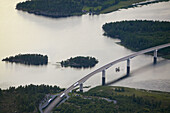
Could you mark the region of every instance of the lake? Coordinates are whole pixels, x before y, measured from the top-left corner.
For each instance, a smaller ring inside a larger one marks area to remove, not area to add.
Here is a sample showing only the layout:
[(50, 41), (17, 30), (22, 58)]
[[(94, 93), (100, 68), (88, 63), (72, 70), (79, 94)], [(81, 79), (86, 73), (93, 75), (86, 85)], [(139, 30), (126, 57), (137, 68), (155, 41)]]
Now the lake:
[[(1, 4), (0, 11), (1, 16), (0, 21), (0, 58), (1, 60), (6, 57), (16, 55), (20, 53), (37, 53), (49, 56), (49, 64), (46, 66), (29, 66), (21, 64), (13, 64), (0, 61), (0, 88), (5, 89), (11, 86), (16, 86), (30, 84), (43, 84), (56, 85), (67, 88), (81, 78), (96, 69), (106, 64), (119, 58), (133, 53), (133, 51), (127, 49), (120, 45), (116, 44), (119, 40), (110, 38), (103, 36), (104, 31), (102, 29), (102, 25), (107, 22), (112, 22), (126, 20), (151, 20), (170, 21), (170, 2), (163, 2), (135, 8), (123, 9), (111, 13), (91, 16), (87, 14), (82, 16), (78, 16), (65, 18), (50, 18), (26, 13), (15, 9), (16, 4), (23, 0), (1, 0), (0, 3)], [(170, 60), (166, 60), (162, 58), (158, 58), (158, 62), (157, 65), (153, 65), (153, 57), (149, 55), (141, 55), (131, 60), (131, 76), (111, 85), (123, 86), (128, 87), (166, 91), (170, 92)], [(92, 56), (98, 59), (99, 63), (94, 68), (88, 69), (62, 68), (59, 64), (55, 63), (72, 57), (79, 56)], [(109, 82), (113, 81), (125, 75), (126, 71), (126, 62), (122, 62), (114, 66), (106, 71), (106, 81)], [(101, 84), (101, 72), (87, 81), (85, 85), (94, 87)], [(115, 72), (115, 67), (120, 67), (121, 72)]]

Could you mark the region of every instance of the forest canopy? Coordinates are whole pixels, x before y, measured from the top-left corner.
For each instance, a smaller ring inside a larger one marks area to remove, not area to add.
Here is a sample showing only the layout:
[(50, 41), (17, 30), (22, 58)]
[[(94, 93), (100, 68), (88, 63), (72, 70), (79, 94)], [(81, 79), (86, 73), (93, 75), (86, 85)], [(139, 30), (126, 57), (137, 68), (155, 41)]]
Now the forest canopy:
[(93, 57), (90, 57), (86, 56), (88, 57), (78, 56), (74, 58), (71, 57), (71, 58), (64, 61), (61, 61), (61, 66), (66, 67), (71, 66), (69, 67), (81, 68), (85, 68), (94, 67), (98, 62), (98, 60)]
[(33, 13), (37, 15), (41, 15), (46, 16), (58, 18), (56, 17), (65, 17), (77, 15), (81, 15), (85, 13), (96, 14), (105, 13), (117, 10), (121, 8), (133, 7), (133, 5), (132, 4), (144, 1), (146, 0), (27, 0), (29, 1), (22, 2), (17, 4), (16, 7), (17, 10), (27, 11), (29, 13)]
[(94, 88), (93, 88), (88, 91), (84, 93), (79, 93), (77, 92), (71, 95), (69, 99), (64, 103), (59, 106), (54, 108), (52, 112), (63, 113), (70, 113), (68, 112), (77, 113), (126, 113), (142, 113), (146, 112), (151, 113), (168, 113), (170, 110), (170, 102), (169, 104), (170, 98), (170, 93), (154, 91), (143, 90), (130, 88), (113, 86), (98, 86)]
[(31, 85), (22, 86), (16, 87), (18, 88), (12, 87), (7, 88), (9, 89), (4, 90), (0, 89), (0, 113), (39, 113), (39, 105), (41, 101), (45, 98), (47, 94), (54, 94), (62, 92), (64, 89), (59, 87), (55, 85), (56, 86), (43, 85), (45, 84), (40, 85), (36, 85), (30, 84)]
[[(121, 40), (120, 44), (121, 43), (124, 46), (135, 51), (137, 51), (152, 47), (163, 44), (170, 43), (170, 22), (151, 21), (143, 20), (145, 21), (139, 20), (135, 20), (137, 21), (127, 21), (115, 22), (107, 23), (103, 25), (104, 35), (105, 35), (112, 38), (117, 38)], [(170, 48), (164, 48), (166, 49), (161, 49), (158, 53), (164, 57), (170, 58)]]
[(11, 62), (14, 63), (12, 62), (19, 63), (29, 65), (47, 65), (48, 63), (48, 56), (46, 55), (42, 56), (44, 55), (36, 54), (17, 54), (19, 55), (7, 57), (2, 60), (3, 61)]

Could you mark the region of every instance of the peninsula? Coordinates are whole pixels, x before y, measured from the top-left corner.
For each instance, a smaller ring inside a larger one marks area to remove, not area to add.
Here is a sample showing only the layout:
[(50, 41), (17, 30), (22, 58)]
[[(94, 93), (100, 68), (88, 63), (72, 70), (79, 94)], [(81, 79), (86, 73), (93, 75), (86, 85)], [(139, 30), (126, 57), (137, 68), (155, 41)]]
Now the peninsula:
[(14, 63), (12, 62), (19, 63), (29, 65), (47, 65), (48, 63), (48, 57), (46, 54), (45, 56), (38, 54), (19, 54), (19, 55), (7, 57), (2, 60), (3, 61), (9, 62)]
[[(140, 20), (135, 20), (137, 21), (127, 21), (115, 22), (107, 23), (103, 25), (104, 35), (105, 35), (112, 38), (117, 38), (121, 40), (120, 44), (134, 51), (138, 51), (155, 46), (167, 43), (170, 43), (170, 22), (153, 21), (149, 21), (145, 20), (144, 21)], [(159, 56), (170, 59), (170, 47), (163, 49), (158, 52)]]
[(61, 61), (61, 66), (64, 67), (68, 67), (71, 66), (69, 67), (80, 68), (86, 68), (93, 67), (98, 63), (98, 59), (97, 61), (94, 57), (90, 57), (86, 56), (88, 57), (78, 56), (74, 58), (71, 57), (71, 58), (64, 61)]
[[(77, 16), (82, 15), (86, 13), (93, 14), (101, 14), (110, 12), (115, 11), (121, 8), (135, 7), (138, 5), (144, 5), (157, 2), (164, 1), (169, 1), (167, 0), (157, 0), (148, 2), (144, 2), (147, 0), (29, 0), (17, 4), (16, 7), (17, 10), (20, 10), (25, 11), (29, 13), (34, 13), (32, 14), (46, 16), (55, 18), (73, 16)], [(144, 3), (139, 3), (142, 2)], [(140, 4), (135, 4), (138, 3)]]

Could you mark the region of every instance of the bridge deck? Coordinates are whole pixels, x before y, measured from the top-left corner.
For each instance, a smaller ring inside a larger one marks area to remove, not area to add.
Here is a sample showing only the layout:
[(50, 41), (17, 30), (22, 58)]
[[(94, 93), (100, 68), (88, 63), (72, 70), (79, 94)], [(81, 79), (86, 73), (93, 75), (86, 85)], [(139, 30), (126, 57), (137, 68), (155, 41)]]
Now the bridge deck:
[(119, 63), (120, 62), (125, 61), (129, 59), (131, 59), (139, 55), (153, 51), (168, 47), (170, 46), (170, 43), (166, 44), (154, 47), (139, 51), (140, 52), (136, 52), (127, 56), (121, 58), (113, 61), (101, 67), (90, 73), (81, 79), (76, 82), (64, 91), (50, 104), (49, 105), (45, 110), (44, 113), (50, 113), (50, 111), (63, 99), (59, 96), (63, 95), (63, 93), (66, 95), (76, 87), (77, 85), (74, 85), (75, 83), (79, 85), (82, 84), (91, 77), (96, 74), (103, 71), (104, 70), (108, 69), (109, 68), (115, 64)]

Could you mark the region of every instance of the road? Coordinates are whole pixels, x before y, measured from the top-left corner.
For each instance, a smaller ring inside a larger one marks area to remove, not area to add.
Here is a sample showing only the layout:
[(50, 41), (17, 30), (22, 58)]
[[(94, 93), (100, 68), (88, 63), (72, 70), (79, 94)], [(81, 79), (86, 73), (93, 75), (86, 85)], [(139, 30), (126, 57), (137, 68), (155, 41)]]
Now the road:
[(131, 59), (139, 55), (150, 52), (156, 50), (157, 50), (168, 47), (170, 46), (170, 43), (169, 43), (167, 44), (166, 44), (154, 47), (147, 49), (137, 52), (134, 53), (127, 56), (121, 58), (117, 60), (114, 60), (114, 61), (103, 66), (90, 73), (81, 79), (76, 82), (64, 91), (61, 93), (59, 95), (54, 101), (53, 99), (53, 103), (52, 101), (50, 105), (49, 103), (49, 105), (44, 111), (44, 113), (50, 113), (53, 108), (62, 101), (62, 99), (61, 95), (66, 95), (76, 87), (81, 84), (82, 84), (91, 77), (96, 74), (102, 72), (102, 70), (105, 70), (109, 68), (115, 64), (119, 63), (120, 62), (125, 61), (129, 59)]

